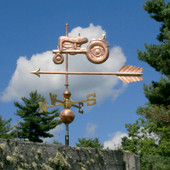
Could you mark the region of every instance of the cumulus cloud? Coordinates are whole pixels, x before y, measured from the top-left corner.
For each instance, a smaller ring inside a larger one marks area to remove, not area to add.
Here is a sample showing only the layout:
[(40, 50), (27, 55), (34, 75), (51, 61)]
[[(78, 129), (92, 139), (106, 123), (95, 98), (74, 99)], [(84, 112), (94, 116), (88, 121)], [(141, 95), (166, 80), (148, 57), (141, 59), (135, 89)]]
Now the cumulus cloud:
[[(47, 51), (40, 54), (35, 54), (29, 59), (25, 56), (18, 57), (16, 69), (9, 82), (8, 86), (2, 93), (1, 97), (0, 97), (2, 101), (8, 101), (20, 99), (22, 97), (28, 96), (29, 92), (37, 90), (41, 94), (48, 98), (48, 92), (57, 93), (59, 97), (60, 97), (65, 89), (64, 85), (65, 83), (65, 79), (64, 75), (41, 75), (40, 79), (36, 76), (29, 73), (33, 71), (39, 68), (43, 71), (65, 71), (65, 61), (63, 64), (59, 65), (54, 64), (52, 60), (53, 56), (52, 51)], [(120, 88), (115, 88), (119, 81), (116, 76), (90, 76), (71, 75), (69, 78), (69, 89), (72, 93), (72, 98), (77, 96), (81, 98), (86, 96), (89, 93), (97, 93), (97, 101), (101, 101), (108, 97), (116, 98), (122, 92), (124, 88), (123, 84), (118, 87)], [(117, 46), (110, 48), (110, 52), (109, 59), (105, 63), (96, 65), (92, 63), (87, 60), (86, 55), (82, 54), (74, 55), (69, 55), (69, 71), (88, 71), (107, 72), (118, 71), (124, 64), (126, 60), (125, 56), (122, 51), (121, 47)], [(77, 27), (72, 30), (69, 34), (69, 36), (74, 36), (78, 37), (79, 32), (82, 37), (87, 37), (88, 40), (100, 38), (106, 33), (100, 26), (95, 26), (91, 23), (88, 28)], [(86, 46), (90, 43), (88, 42), (85, 46)]]
[(86, 133), (85, 137), (89, 138), (94, 137), (97, 126), (96, 124), (91, 123), (87, 123), (86, 129)]
[(112, 138), (109, 140), (104, 142), (104, 146), (105, 150), (107, 148), (114, 150), (118, 149), (121, 145), (121, 139), (124, 137), (128, 137), (128, 134), (127, 133), (117, 132), (112, 135), (108, 135)]

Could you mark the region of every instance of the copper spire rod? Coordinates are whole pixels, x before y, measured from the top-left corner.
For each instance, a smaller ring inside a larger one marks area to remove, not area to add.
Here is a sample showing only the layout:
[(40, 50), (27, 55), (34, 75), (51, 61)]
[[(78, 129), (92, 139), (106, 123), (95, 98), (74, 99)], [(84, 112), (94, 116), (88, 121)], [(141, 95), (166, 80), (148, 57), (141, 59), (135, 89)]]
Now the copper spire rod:
[[(66, 89), (68, 89), (68, 73), (67, 75), (68, 69), (68, 53), (66, 53), (66, 71), (65, 78), (66, 76), (65, 83)], [(68, 38), (68, 23), (66, 23), (66, 35)]]
[[(65, 84), (67, 91), (68, 89), (68, 85), (69, 87), (68, 80), (68, 73), (67, 75), (68, 71), (68, 53), (64, 54), (66, 55), (66, 69), (65, 80)], [(69, 125), (67, 124), (65, 124), (66, 128), (65, 135), (65, 146), (69, 146)], [(68, 23), (66, 23), (66, 37), (68, 37)]]

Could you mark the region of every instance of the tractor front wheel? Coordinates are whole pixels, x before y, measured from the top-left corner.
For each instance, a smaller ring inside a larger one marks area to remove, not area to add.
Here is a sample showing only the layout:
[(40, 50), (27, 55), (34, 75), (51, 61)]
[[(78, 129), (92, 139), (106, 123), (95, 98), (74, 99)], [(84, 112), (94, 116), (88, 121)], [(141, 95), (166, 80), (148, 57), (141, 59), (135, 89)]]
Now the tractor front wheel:
[(106, 61), (109, 55), (109, 51), (107, 43), (104, 41), (98, 40), (94, 40), (96, 41), (93, 41), (88, 45), (87, 50), (87, 59), (91, 62), (96, 64), (100, 64)]

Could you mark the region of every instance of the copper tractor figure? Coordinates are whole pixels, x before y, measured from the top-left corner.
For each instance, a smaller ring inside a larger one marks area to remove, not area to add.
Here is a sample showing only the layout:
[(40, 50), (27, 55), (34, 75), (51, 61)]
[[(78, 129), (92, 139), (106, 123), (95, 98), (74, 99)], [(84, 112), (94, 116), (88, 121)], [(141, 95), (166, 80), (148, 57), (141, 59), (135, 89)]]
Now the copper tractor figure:
[(109, 51), (107, 42), (105, 40), (105, 35), (102, 35), (104, 36), (100, 39), (91, 40), (89, 46), (88, 44), (87, 49), (85, 48), (81, 48), (81, 45), (87, 43), (88, 41), (88, 39), (84, 37), (71, 37), (63, 36), (59, 37), (58, 43), (59, 45), (59, 50), (53, 50), (53, 52), (55, 55), (53, 59), (54, 63), (57, 64), (62, 64), (64, 60), (64, 58), (62, 54), (67, 53), (71, 55), (74, 55), (79, 53), (82, 54), (86, 54), (88, 60), (93, 63), (98, 64), (102, 63), (106, 61), (109, 55)]

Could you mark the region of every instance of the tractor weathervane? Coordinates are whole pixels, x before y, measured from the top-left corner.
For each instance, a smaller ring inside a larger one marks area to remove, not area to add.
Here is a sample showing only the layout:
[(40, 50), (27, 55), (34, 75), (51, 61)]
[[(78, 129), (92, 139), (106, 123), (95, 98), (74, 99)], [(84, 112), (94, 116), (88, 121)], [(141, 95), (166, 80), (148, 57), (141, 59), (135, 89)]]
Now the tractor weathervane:
[(66, 54), (66, 71), (64, 72), (48, 71), (40, 71), (40, 69), (30, 72), (40, 77), (40, 74), (64, 74), (65, 76), (65, 83), (66, 89), (63, 94), (63, 100), (59, 100), (57, 99), (57, 95), (55, 94), (50, 93), (51, 105), (48, 105), (48, 101), (44, 102), (45, 103), (39, 102), (39, 113), (46, 112), (47, 112), (48, 108), (50, 107), (61, 106), (64, 110), (61, 111), (60, 116), (60, 120), (66, 125), (65, 144), (67, 147), (69, 144), (69, 132), (68, 125), (73, 121), (75, 117), (74, 113), (70, 110), (71, 107), (75, 107), (78, 108), (78, 113), (83, 113), (82, 107), (84, 104), (84, 102), (87, 102), (87, 106), (93, 105), (96, 104), (96, 93), (92, 93), (87, 95), (87, 98), (82, 100), (74, 101), (69, 97), (71, 97), (71, 93), (68, 89), (68, 76), (71, 75), (115, 75), (124, 82), (127, 83), (138, 81), (142, 80), (142, 68), (134, 66), (125, 65), (117, 72), (72, 72), (68, 71), (68, 54), (72, 55), (81, 54), (86, 54), (88, 60), (93, 63), (98, 64), (100, 64), (104, 62), (108, 59), (109, 55), (109, 50), (107, 42), (105, 40), (105, 35), (100, 39), (91, 40), (87, 48), (81, 48), (81, 45), (88, 42), (88, 39), (84, 37), (72, 37), (68, 37), (68, 24), (66, 24), (66, 36), (63, 36), (59, 37), (59, 49), (57, 50), (53, 50), (54, 56), (52, 61), (56, 64), (62, 64), (64, 60), (64, 58), (62, 54)]
[(83, 48), (81, 48), (81, 45), (88, 42), (88, 39), (84, 37), (75, 37), (61, 36), (59, 39), (59, 50), (53, 50), (53, 53), (55, 53), (53, 60), (55, 64), (59, 64), (63, 63), (64, 59), (64, 58), (62, 55), (62, 53), (67, 53), (71, 55), (74, 55), (78, 53), (86, 54), (87, 55), (87, 59), (93, 63), (98, 64), (102, 63), (106, 61), (109, 55), (109, 51), (107, 42), (105, 40), (105, 35), (103, 35), (102, 39), (95, 40), (91, 40), (89, 46), (88, 44), (87, 49)]

